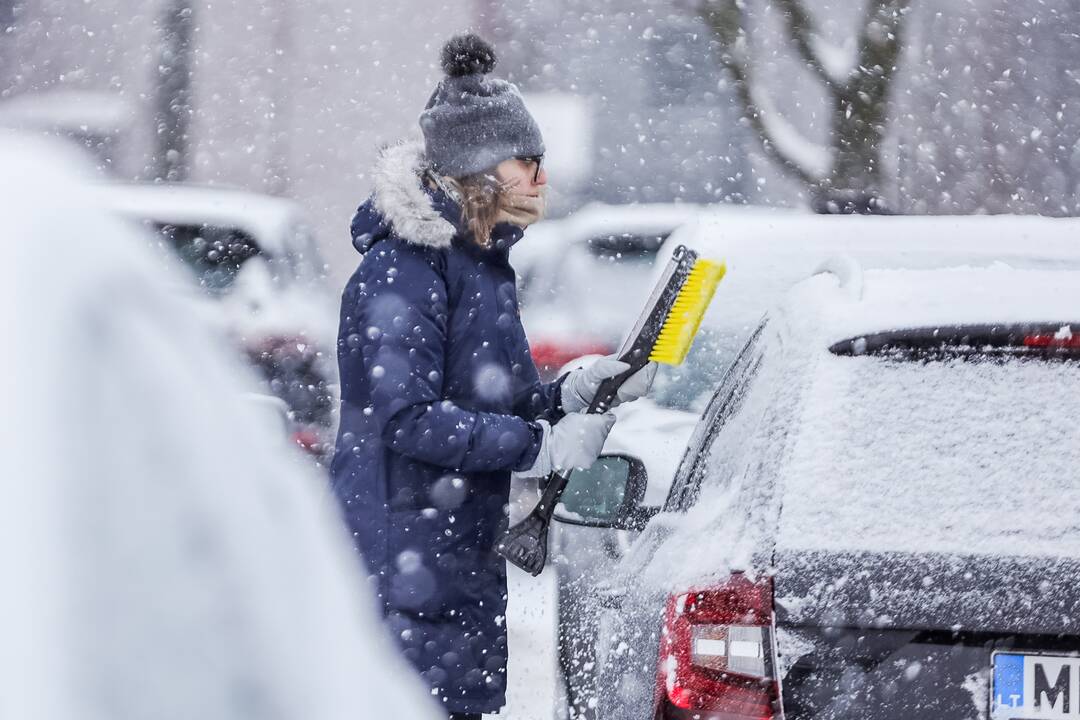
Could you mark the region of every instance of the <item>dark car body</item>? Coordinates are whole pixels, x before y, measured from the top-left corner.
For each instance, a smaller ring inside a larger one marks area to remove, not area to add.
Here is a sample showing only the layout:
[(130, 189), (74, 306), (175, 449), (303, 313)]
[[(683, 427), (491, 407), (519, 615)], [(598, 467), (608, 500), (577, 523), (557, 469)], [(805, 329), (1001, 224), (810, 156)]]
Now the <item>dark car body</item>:
[(1080, 592), (1075, 582), (1080, 565), (1080, 486), (1075, 481), (1080, 450), (1080, 338), (1073, 337), (1069, 314), (1080, 312), (1080, 277), (1076, 273), (973, 269), (859, 274), (856, 269), (840, 276), (820, 275), (800, 284), (761, 326), (728, 370), (694, 432), (664, 508), (629, 549), (602, 595), (595, 704), (599, 718), (725, 718), (992, 718), (1067, 717), (1080, 706)]

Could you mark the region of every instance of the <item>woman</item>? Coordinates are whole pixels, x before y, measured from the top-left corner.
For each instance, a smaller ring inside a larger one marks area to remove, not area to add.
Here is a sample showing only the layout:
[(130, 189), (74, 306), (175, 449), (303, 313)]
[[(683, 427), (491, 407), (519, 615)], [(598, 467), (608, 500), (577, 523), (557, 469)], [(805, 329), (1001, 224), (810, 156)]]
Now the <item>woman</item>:
[[(352, 223), (353, 242), (364, 257), (343, 293), (338, 351), (342, 388), (341, 423), (332, 471), (334, 485), (357, 544), (368, 565), (393, 636), (452, 717), (466, 718), (497, 711), (504, 703), (507, 653), (505, 563), (491, 549), (506, 524), (511, 470), (544, 477), (555, 468), (587, 467), (596, 460), (615, 417), (583, 414), (602, 380), (628, 367), (609, 357), (550, 384), (540, 384), (519, 318), (514, 273), (508, 261), (509, 249), (543, 213), (546, 177), (542, 136), (513, 84), (484, 77), (496, 65), (493, 50), (476, 35), (453, 38), (442, 51), (444, 77), (419, 120), (425, 141), (398, 145), (384, 151), (374, 172), (374, 195), (360, 207)], [(646, 393), (653, 372), (642, 372), (623, 385), (622, 401)]]

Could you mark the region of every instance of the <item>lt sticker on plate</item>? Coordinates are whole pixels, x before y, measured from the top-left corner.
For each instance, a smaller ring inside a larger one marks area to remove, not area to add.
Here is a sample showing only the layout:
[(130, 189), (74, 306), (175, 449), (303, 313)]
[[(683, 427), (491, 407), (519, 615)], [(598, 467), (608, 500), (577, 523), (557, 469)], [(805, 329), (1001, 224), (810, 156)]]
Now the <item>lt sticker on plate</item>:
[(991, 694), (991, 720), (1040, 720), (1046, 718), (1080, 718), (1080, 657), (995, 652), (992, 659), (993, 667)]

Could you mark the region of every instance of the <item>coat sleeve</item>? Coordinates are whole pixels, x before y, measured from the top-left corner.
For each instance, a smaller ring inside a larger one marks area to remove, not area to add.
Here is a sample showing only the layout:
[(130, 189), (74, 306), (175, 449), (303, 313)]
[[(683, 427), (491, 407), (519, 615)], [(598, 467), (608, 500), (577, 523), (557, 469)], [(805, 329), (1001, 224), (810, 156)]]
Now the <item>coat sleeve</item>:
[(561, 386), (566, 374), (550, 383), (540, 383), (538, 379), (519, 393), (515, 399), (514, 414), (530, 420), (541, 419), (554, 423), (561, 419), (564, 414), (561, 405)]
[(358, 328), (364, 357), (363, 368), (371, 387), (372, 409), (382, 430), (382, 441), (394, 451), (424, 462), (464, 472), (520, 469), (531, 465), (539, 449), (543, 430), (519, 416), (469, 411), (442, 397), (444, 358), (449, 310), (445, 284), (436, 267), (437, 257), (419, 250), (374, 248), (356, 313), (363, 321)]

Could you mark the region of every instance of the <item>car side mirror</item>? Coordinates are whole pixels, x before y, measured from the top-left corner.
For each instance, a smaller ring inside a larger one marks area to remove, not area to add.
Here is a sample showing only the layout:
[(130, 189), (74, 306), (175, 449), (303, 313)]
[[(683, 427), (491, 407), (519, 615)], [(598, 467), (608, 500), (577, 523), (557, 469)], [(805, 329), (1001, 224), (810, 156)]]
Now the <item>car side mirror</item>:
[(589, 469), (576, 469), (570, 474), (567, 486), (554, 512), (555, 519), (564, 523), (583, 526), (632, 530), (641, 530), (658, 509), (641, 506), (647, 483), (647, 473), (641, 459), (621, 454), (601, 455)]

